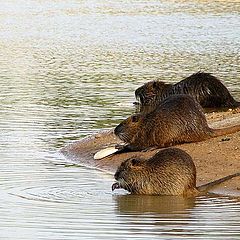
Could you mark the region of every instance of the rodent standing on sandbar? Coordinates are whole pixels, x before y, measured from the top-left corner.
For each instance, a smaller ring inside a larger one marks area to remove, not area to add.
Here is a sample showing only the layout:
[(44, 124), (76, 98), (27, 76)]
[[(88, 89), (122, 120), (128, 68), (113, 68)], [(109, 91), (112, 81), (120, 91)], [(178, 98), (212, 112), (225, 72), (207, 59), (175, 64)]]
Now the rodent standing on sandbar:
[(114, 132), (120, 139), (126, 143), (122, 150), (125, 151), (140, 151), (152, 147), (159, 148), (166, 147), (182, 143), (196, 142), (206, 140), (215, 137), (240, 131), (240, 125), (218, 129), (213, 129), (208, 126), (207, 121), (202, 108), (190, 95), (172, 95), (161, 102), (154, 111), (146, 114), (142, 113), (135, 114), (122, 121), (114, 130)]

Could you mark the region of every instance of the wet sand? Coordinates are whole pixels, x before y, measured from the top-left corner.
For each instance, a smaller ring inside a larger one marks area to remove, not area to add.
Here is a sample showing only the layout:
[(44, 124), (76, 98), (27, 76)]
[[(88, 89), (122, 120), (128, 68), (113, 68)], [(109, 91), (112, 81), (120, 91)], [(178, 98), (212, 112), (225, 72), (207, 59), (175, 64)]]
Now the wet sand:
[[(211, 139), (206, 141), (194, 143), (178, 145), (176, 147), (183, 149), (191, 155), (196, 166), (197, 170), (197, 185), (201, 185), (217, 179), (240, 171), (240, 132)], [(90, 167), (94, 167), (113, 173), (122, 161), (134, 156), (146, 159), (155, 154), (159, 149), (144, 152), (135, 152), (116, 154), (113, 155), (100, 160), (94, 160), (93, 157), (96, 152), (109, 146), (113, 146), (121, 141), (114, 135), (112, 130), (99, 132), (98, 134), (83, 139), (63, 148), (61, 151), (65, 156), (67, 158), (77, 164)], [(240, 124), (240, 111), (233, 110), (231, 111), (206, 114), (209, 125), (213, 128), (221, 128), (227, 126)], [(223, 183), (211, 190), (211, 192), (219, 194), (238, 196), (240, 197), (240, 177), (237, 177), (227, 182)]]

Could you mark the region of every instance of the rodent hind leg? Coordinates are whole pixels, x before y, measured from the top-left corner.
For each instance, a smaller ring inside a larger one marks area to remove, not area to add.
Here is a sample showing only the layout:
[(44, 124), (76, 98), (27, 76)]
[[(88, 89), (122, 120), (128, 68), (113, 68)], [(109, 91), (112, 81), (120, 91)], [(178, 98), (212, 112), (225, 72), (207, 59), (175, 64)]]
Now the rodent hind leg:
[(158, 146), (150, 146), (152, 147), (147, 147), (147, 148), (140, 150), (143, 152), (153, 151), (159, 148)]

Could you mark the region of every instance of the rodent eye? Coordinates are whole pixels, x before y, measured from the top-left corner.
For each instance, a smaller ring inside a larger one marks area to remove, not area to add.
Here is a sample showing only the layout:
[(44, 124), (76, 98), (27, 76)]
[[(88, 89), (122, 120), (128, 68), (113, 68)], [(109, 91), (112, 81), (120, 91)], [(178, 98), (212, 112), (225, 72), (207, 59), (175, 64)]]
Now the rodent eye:
[(140, 162), (141, 161), (137, 159), (133, 159), (131, 160), (132, 166), (135, 166), (139, 164)]
[(132, 117), (132, 122), (138, 122), (138, 116), (134, 115)]
[(152, 86), (153, 88), (157, 88), (157, 83), (158, 82), (154, 81)]

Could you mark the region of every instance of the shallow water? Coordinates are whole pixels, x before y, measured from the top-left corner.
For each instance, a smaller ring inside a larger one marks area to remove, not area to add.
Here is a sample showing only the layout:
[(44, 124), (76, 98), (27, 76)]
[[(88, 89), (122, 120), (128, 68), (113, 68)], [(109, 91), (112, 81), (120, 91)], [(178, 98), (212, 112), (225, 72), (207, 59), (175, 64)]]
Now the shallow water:
[(0, 179), (0, 239), (125, 239), (240, 239), (240, 203), (237, 199), (221, 196), (210, 195), (187, 200), (171, 197), (131, 196), (122, 191), (111, 193), (112, 176), (106, 173), (68, 163), (58, 152), (61, 147), (96, 131), (113, 127), (124, 117), (133, 112), (134, 90), (146, 81), (158, 78), (170, 82), (178, 81), (199, 70), (211, 72), (225, 82), (235, 98), (240, 100), (240, 69), (239, 65), (240, 17), (240, 2), (236, 1), (117, 1), (18, 1), (10, 0), (1, 3), (0, 12), (0, 147), (1, 170)]

